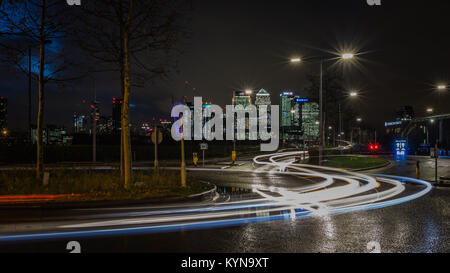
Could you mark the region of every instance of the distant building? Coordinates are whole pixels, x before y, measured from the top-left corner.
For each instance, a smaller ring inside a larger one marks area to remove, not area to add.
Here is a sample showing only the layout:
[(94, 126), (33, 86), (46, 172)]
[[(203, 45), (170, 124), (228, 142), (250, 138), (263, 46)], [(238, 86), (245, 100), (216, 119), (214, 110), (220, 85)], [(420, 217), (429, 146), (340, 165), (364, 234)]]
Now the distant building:
[[(407, 153), (412, 154), (430, 155), (430, 151), (436, 144), (440, 150), (440, 156), (450, 156), (450, 114), (441, 114), (439, 115), (421, 117), (415, 117), (411, 119), (405, 119), (408, 117), (403, 115), (403, 120), (385, 122), (386, 134), (385, 145), (393, 147), (395, 142), (401, 140), (406, 140), (408, 150)], [(396, 115), (399, 120), (399, 112), (397, 111)]]
[(113, 118), (111, 117), (100, 116), (99, 120), (97, 122), (97, 134), (101, 135), (105, 135), (112, 134), (114, 131), (114, 125)]
[(121, 130), (121, 117), (122, 109), (123, 99), (121, 99), (113, 98), (112, 103), (112, 115), (113, 127), (115, 131)]
[(89, 131), (87, 121), (88, 123), (88, 119), (85, 115), (74, 113), (73, 120), (73, 132), (76, 133), (86, 133)]
[(251, 95), (252, 94), (247, 94), (246, 91), (235, 91), (233, 92), (232, 105), (236, 106), (241, 105), (245, 108), (249, 105), (252, 104)]
[[(272, 124), (271, 119), (271, 107), (270, 109), (271, 104), (271, 100), (270, 93), (264, 89), (260, 89), (260, 90), (256, 95), (255, 104), (258, 109), (259, 107), (264, 105), (267, 106), (267, 112), (268, 110), (267, 119), (267, 128), (264, 129), (270, 129)], [(258, 128), (258, 132), (260, 131)], [(258, 137), (260, 137), (259, 134)], [(259, 122), (258, 125), (259, 127)]]
[(268, 93), (265, 89), (261, 89), (256, 95), (255, 105), (258, 106), (263, 105), (267, 105), (267, 106), (271, 105), (271, 100), (269, 92)]
[[(72, 143), (72, 137), (67, 134), (67, 130), (63, 127), (59, 127), (55, 125), (47, 125), (47, 127), (42, 130), (42, 140), (44, 144), (53, 145), (68, 145)], [(36, 143), (37, 135), (37, 129), (33, 127), (32, 132), (32, 143), (34, 144)]]
[(2, 129), (6, 129), (7, 127), (7, 110), (8, 102), (6, 98), (2, 96), (1, 98), (0, 96), (0, 130)]
[(318, 103), (314, 102), (304, 102), (302, 105), (302, 130), (304, 134), (304, 139), (307, 141), (316, 141), (319, 137), (319, 107)]
[(282, 139), (287, 140), (300, 140), (302, 135), (301, 120), (301, 106), (300, 97), (291, 91), (285, 91), (280, 94), (281, 113), (280, 120), (280, 126), (282, 133)]

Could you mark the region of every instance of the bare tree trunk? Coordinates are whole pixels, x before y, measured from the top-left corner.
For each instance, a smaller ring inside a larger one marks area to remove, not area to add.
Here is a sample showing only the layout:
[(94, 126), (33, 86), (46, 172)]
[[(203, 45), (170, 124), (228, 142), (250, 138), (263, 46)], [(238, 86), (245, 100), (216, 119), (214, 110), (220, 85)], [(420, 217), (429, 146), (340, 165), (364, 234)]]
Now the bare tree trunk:
[(39, 80), (38, 78), (39, 86), (38, 90), (39, 94), (38, 108), (37, 131), (37, 150), (36, 173), (36, 178), (39, 180), (42, 174), (44, 161), (43, 144), (43, 135), (42, 130), (44, 118), (44, 80), (45, 58), (45, 38), (44, 34), (45, 18), (45, 0), (41, 0), (41, 14), (40, 37), (40, 55)]
[(130, 85), (130, 63), (129, 40), (130, 23), (133, 15), (133, 0), (131, 0), (129, 8), (128, 15), (124, 32), (124, 38), (123, 42), (124, 46), (124, 97), (122, 111), (122, 128), (124, 128), (123, 135), (123, 144), (124, 166), (124, 183), (125, 189), (129, 189), (131, 184), (132, 179), (131, 156), (131, 147), (130, 134), (129, 123), (130, 125), (129, 116), (129, 107)]
[[(124, 83), (124, 45), (123, 40), (122, 40), (124, 36), (123, 19), (123, 13), (122, 4), (119, 5), (120, 33), (120, 37), (121, 41), (120, 46), (120, 57), (119, 66), (120, 74), (121, 94), (121, 98), (124, 98), (124, 88), (125, 90)], [(124, 134), (125, 130), (123, 122), (121, 122), (121, 126), (120, 147), (120, 177), (122, 182), (124, 182)]]

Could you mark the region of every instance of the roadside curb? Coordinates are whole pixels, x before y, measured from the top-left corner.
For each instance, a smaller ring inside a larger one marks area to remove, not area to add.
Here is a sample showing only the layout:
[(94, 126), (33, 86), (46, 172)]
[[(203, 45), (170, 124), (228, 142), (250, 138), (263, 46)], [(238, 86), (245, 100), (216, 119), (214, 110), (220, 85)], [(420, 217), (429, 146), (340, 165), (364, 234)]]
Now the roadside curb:
[(213, 198), (217, 189), (217, 186), (208, 182), (203, 182), (202, 182), (213, 186), (213, 188), (203, 192), (186, 196), (180, 197), (164, 197), (147, 199), (137, 200), (128, 200), (106, 201), (96, 201), (74, 202), (64, 202), (28, 204), (0, 205), (0, 210), (9, 209), (69, 209), (92, 208), (97, 208), (112, 207), (126, 205), (158, 204), (162, 204), (183, 202), (199, 200), (205, 200)]
[(361, 171), (365, 171), (377, 169), (385, 167), (390, 165), (392, 163), (388, 161), (388, 162), (377, 166), (366, 168), (354, 169), (350, 169), (350, 171), (357, 172)]

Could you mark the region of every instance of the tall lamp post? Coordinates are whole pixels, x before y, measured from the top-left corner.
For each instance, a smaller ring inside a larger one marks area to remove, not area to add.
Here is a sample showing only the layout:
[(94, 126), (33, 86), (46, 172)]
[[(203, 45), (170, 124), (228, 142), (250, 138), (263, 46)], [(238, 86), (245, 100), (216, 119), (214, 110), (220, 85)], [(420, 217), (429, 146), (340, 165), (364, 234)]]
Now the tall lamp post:
[[(323, 70), (324, 62), (329, 60), (331, 59), (325, 59), (324, 57), (320, 57), (320, 70), (319, 103), (319, 111), (320, 109), (319, 116), (319, 165), (322, 165), (323, 148), (325, 135), (324, 132), (325, 132), (324, 128), (323, 115)], [(354, 54), (352, 53), (344, 53), (338, 58), (345, 61), (346, 60), (350, 60), (354, 58)], [(292, 58), (290, 63), (299, 63), (302, 61), (301, 58)]]
[[(184, 131), (183, 126), (184, 128), (184, 124), (182, 121), (181, 126), (181, 185), (182, 187), (186, 187), (186, 176), (185, 161), (184, 142)], [(180, 117), (183, 118), (183, 116)]]
[(356, 120), (358, 123), (358, 130), (359, 144), (361, 144), (361, 126), (362, 118), (357, 118)]
[(28, 134), (29, 140), (32, 136), (31, 121), (31, 95), (32, 81), (31, 62), (31, 46), (29, 46), (28, 49), (28, 92)]

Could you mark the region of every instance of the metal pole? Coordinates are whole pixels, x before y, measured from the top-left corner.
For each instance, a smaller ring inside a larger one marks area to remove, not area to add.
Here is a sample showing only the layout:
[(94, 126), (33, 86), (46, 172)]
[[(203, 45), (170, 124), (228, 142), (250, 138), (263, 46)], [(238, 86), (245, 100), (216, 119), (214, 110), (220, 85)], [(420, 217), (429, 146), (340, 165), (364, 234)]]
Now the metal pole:
[(341, 147), (342, 135), (342, 125), (341, 110), (341, 105), (339, 102), (338, 106), (339, 116), (339, 147)]
[(158, 147), (159, 137), (158, 126), (155, 126), (155, 148), (154, 146), (155, 153), (154, 168), (155, 172), (158, 172), (159, 163), (158, 162)]
[(437, 185), (439, 181), (438, 180), (438, 155), (439, 157), (438, 145), (436, 141), (435, 148), (435, 182)]
[(95, 84), (95, 80), (93, 81), (94, 89), (94, 103), (93, 101), (94, 107), (93, 124), (93, 132), (92, 130), (93, 136), (93, 152), (92, 150), (93, 156), (93, 161), (95, 164), (96, 160), (96, 134), (97, 116), (97, 106), (96, 95)]
[(204, 169), (205, 165), (205, 150), (202, 151), (203, 153), (202, 157), (203, 155), (202, 162), (203, 160), (202, 164)]
[(32, 87), (31, 79), (31, 47), (30, 45), (28, 49), (29, 59), (29, 66), (28, 75), (29, 79), (28, 86), (28, 132), (30, 138), (31, 136), (31, 131), (32, 133), (31, 126), (31, 85)]
[(321, 59), (320, 64), (320, 81), (319, 100), (320, 109), (319, 116), (319, 165), (322, 165), (322, 160), (323, 140), (323, 59)]
[(97, 162), (96, 161), (96, 122), (97, 124), (96, 119), (96, 109), (94, 109), (94, 116), (95, 114), (93, 121), (94, 119), (93, 124), (93, 152), (92, 150), (93, 156), (93, 163)]
[(181, 152), (182, 156), (181, 161), (182, 159), (181, 166), (181, 183), (182, 187), (186, 187), (186, 177), (185, 162), (184, 145), (184, 135), (183, 128), (183, 124), (182, 122), (181, 131)]

